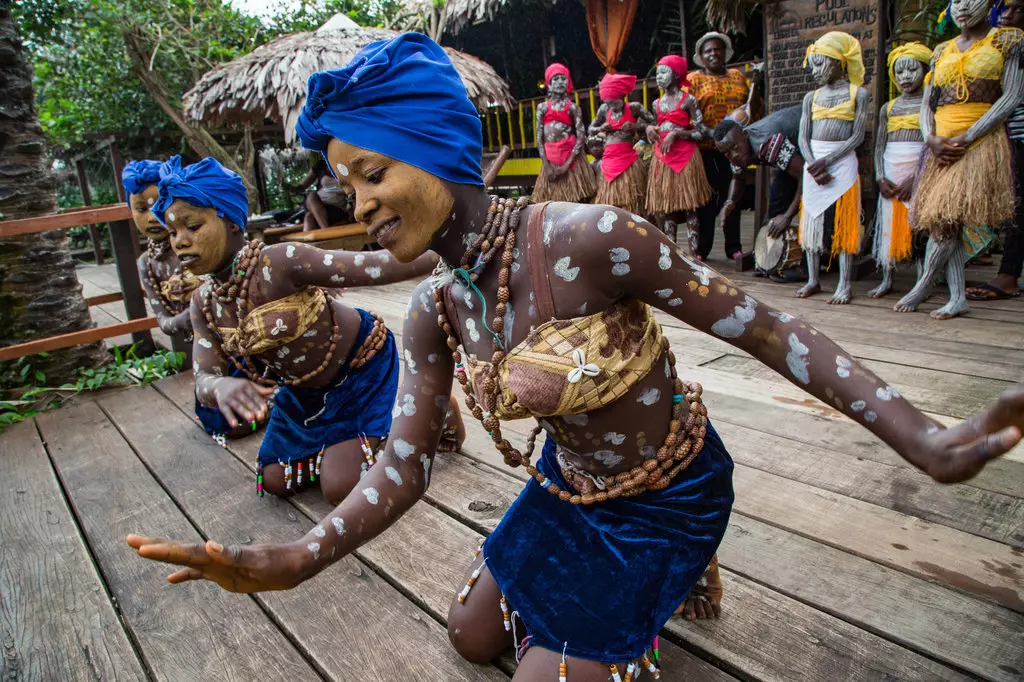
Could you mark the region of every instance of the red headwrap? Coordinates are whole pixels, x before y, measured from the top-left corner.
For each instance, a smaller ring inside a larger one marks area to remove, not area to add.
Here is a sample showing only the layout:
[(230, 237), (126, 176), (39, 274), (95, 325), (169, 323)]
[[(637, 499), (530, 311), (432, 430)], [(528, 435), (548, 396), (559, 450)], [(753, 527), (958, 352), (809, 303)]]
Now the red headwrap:
[(631, 93), (634, 88), (637, 78), (636, 76), (627, 74), (606, 74), (602, 79), (599, 86), (599, 95), (602, 100), (608, 101), (621, 99)]
[(570, 94), (574, 91), (572, 80), (568, 69), (564, 64), (558, 63), (553, 63), (548, 66), (545, 72), (545, 84), (549, 86), (552, 78), (556, 75), (564, 75), (568, 80), (568, 84), (567, 93)]
[(688, 71), (688, 65), (687, 61), (684, 57), (677, 55), (667, 55), (659, 60), (658, 65), (668, 66), (675, 74), (680, 86), (685, 85), (686, 78)]

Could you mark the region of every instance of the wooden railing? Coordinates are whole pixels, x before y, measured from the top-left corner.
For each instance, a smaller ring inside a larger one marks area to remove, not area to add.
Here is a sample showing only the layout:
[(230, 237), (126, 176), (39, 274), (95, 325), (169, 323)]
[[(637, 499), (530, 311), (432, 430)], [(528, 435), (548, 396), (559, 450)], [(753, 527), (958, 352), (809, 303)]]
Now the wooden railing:
[[(8, 361), (33, 354), (81, 345), (130, 333), (134, 343), (140, 344), (143, 353), (153, 349), (153, 340), (149, 330), (157, 326), (157, 319), (148, 315), (136, 264), (140, 249), (134, 226), (130, 223), (131, 213), (125, 202), (114, 205), (87, 207), (49, 215), (0, 222), (0, 239), (48, 231), (109, 222), (111, 243), (120, 285), (121, 292), (96, 296), (86, 299), (88, 306), (99, 305), (123, 300), (128, 321), (30, 341), (16, 345), (0, 348), (0, 361)], [(185, 350), (181, 338), (171, 337), (176, 350)]]

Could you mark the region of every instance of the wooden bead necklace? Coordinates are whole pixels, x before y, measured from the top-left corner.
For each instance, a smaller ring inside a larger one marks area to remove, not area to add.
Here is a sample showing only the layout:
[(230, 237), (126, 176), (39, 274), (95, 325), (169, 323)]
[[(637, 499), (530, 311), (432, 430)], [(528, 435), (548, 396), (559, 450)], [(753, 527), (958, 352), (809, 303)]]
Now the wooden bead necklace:
[[(186, 305), (176, 304), (168, 299), (163, 293), (162, 287), (155, 272), (154, 263), (165, 255), (169, 248), (169, 240), (154, 241), (150, 239), (147, 245), (145, 264), (146, 276), (152, 290), (165, 310), (173, 315), (177, 315), (186, 309), (188, 301), (184, 301)], [(180, 263), (178, 267), (172, 275), (180, 275), (181, 269)]]
[[(655, 457), (630, 470), (607, 478), (605, 490), (579, 495), (562, 489), (530, 463), (541, 428), (536, 426), (528, 439), (525, 453), (517, 449), (502, 435), (499, 421), (494, 415), (500, 394), (497, 372), (507, 353), (501, 340), (507, 306), (510, 299), (508, 285), (521, 209), (529, 202), (492, 197), (483, 231), (464, 254), (459, 268), (453, 271), (456, 278), (473, 289), (480, 273), (492, 259), (498, 250), (502, 249), (498, 278), (497, 303), (493, 325), (494, 348), (488, 372), (483, 384), (483, 408), (478, 402), (462, 362), (462, 355), (446, 310), (442, 285), (435, 286), (433, 292), (439, 326), (447, 336), (447, 344), (454, 360), (456, 377), (464, 390), (467, 407), (488, 432), (506, 464), (513, 467), (522, 466), (548, 492), (567, 502), (586, 505), (611, 499), (638, 495), (647, 490), (665, 489), (673, 477), (685, 468), (702, 449), (707, 425), (707, 411), (701, 400), (702, 387), (696, 383), (683, 381), (677, 377), (674, 354), (667, 339), (662, 338), (662, 351), (667, 355), (674, 389), (672, 415), (668, 434)], [(684, 418), (685, 401), (689, 403), (689, 415)]]
[[(253, 240), (237, 253), (232, 262), (230, 275), (227, 280), (219, 284), (209, 286), (203, 301), (203, 313), (210, 329), (216, 333), (217, 328), (212, 310), (212, 300), (215, 296), (220, 303), (237, 303), (239, 323), (249, 311), (249, 287), (252, 276), (258, 266), (260, 253), (265, 244), (257, 240)], [(276, 380), (261, 374), (251, 360), (248, 351), (241, 350), (241, 362), (233, 355), (229, 357), (235, 367), (246, 374), (251, 381), (269, 386), (293, 386), (301, 384), (317, 376), (327, 369), (340, 339), (340, 327), (333, 308), (327, 303), (332, 325), (331, 341), (323, 360), (316, 368), (297, 378), (281, 378)], [(373, 327), (349, 364), (349, 369), (358, 369), (371, 360), (383, 347), (386, 341), (387, 329), (381, 317), (375, 313), (371, 313), (374, 319)]]

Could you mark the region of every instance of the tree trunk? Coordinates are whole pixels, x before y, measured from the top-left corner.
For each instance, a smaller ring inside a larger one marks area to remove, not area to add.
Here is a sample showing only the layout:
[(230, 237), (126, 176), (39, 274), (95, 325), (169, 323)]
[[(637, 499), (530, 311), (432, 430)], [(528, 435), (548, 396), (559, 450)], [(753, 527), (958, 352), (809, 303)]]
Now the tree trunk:
[(254, 212), (257, 194), (255, 184), (252, 178), (222, 146), (205, 130), (198, 124), (193, 124), (187, 121), (179, 103), (171, 97), (161, 75), (157, 72), (148, 68), (146, 53), (139, 36), (132, 27), (122, 24), (122, 34), (126, 48), (132, 62), (132, 70), (139, 78), (147, 91), (160, 107), (183, 133), (190, 147), (201, 156), (214, 158), (224, 166), (235, 172), (241, 177), (246, 188), (250, 212)]
[[(64, 230), (46, 232), (0, 239), (0, 346), (7, 346), (93, 327)], [(56, 183), (46, 154), (45, 137), (39, 124), (33, 96), (31, 67), (26, 60), (8, 2), (0, 1), (0, 215), (3, 220), (25, 218), (57, 211)], [(108, 355), (102, 342), (51, 352), (46, 358), (34, 357), (30, 360), (32, 368), (45, 372), (48, 386), (71, 381), (74, 369), (96, 367), (106, 362)]]

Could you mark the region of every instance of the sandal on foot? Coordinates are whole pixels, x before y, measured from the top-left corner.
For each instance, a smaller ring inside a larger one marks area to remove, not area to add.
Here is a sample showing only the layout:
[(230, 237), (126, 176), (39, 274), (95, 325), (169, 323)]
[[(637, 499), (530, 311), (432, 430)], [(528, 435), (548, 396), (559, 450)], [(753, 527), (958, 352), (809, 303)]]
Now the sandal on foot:
[(986, 283), (975, 287), (971, 287), (966, 290), (966, 297), (970, 300), (981, 301), (998, 300), (1002, 300), (1019, 297), (1021, 293), (1019, 289), (1013, 292), (1007, 292), (990, 284)]

